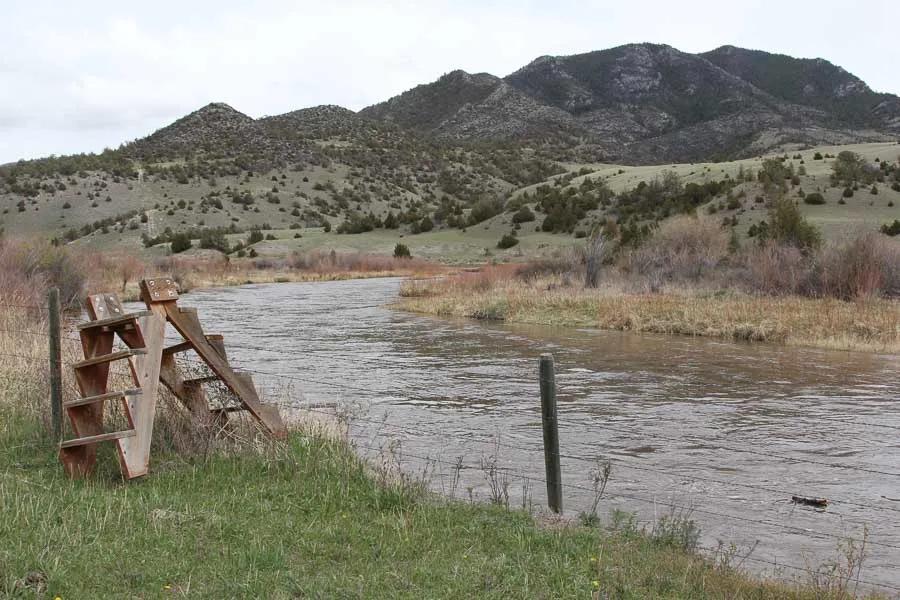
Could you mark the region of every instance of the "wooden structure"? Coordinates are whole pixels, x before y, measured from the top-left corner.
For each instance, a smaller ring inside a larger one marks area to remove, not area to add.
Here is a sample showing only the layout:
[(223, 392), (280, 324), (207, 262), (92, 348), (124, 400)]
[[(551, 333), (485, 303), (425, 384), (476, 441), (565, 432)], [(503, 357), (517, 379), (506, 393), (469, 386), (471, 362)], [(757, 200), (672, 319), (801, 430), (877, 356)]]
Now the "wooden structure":
[[(77, 437), (60, 442), (60, 458), (69, 477), (82, 477), (91, 473), (96, 461), (97, 443), (109, 441), (115, 443), (123, 475), (129, 479), (147, 474), (159, 385), (163, 384), (191, 411), (194, 423), (199, 427), (215, 424), (224, 427), (230, 411), (248, 410), (273, 436), (281, 437), (287, 434), (277, 408), (261, 402), (249, 374), (237, 372), (228, 364), (222, 336), (205, 335), (195, 309), (177, 307), (178, 287), (171, 278), (155, 278), (141, 281), (141, 297), (149, 310), (126, 314), (116, 294), (99, 294), (88, 297), (87, 310), (90, 320), (78, 327), (85, 359), (73, 365), (76, 381), (81, 397), (62, 403)], [(176, 354), (193, 350), (213, 374), (209, 377), (185, 379), (176, 361)], [(211, 409), (202, 384), (218, 380), (239, 400), (236, 407)], [(107, 401), (120, 402), (128, 427), (118, 431), (105, 432), (103, 424), (104, 406)], [(132, 388), (109, 391), (110, 364), (116, 361), (128, 361)], [(167, 322), (182, 336), (183, 341), (167, 347), (164, 342)], [(125, 349), (114, 351), (114, 343), (118, 337)]]

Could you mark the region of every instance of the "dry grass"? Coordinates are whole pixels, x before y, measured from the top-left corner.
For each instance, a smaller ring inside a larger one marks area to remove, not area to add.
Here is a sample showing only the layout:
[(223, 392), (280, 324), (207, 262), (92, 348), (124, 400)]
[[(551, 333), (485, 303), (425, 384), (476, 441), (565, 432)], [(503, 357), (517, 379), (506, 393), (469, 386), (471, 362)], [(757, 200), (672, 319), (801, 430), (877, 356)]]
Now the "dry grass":
[(138, 283), (142, 277), (166, 275), (173, 277), (183, 291), (200, 288), (233, 286), (254, 283), (272, 283), (322, 281), (395, 276), (422, 276), (445, 272), (445, 268), (426, 261), (356, 253), (339, 253), (311, 252), (306, 254), (297, 253), (286, 259), (259, 258), (255, 259), (227, 259), (216, 252), (201, 256), (183, 257), (175, 256), (155, 261), (151, 264), (134, 262), (134, 256), (116, 255), (99, 259), (88, 265), (85, 270), (88, 274), (88, 292), (117, 290), (125, 300), (136, 300), (139, 294)]
[(524, 282), (498, 270), (489, 269), (479, 274), (468, 274), (431, 282), (409, 282), (403, 286), (398, 308), (428, 314), (504, 320), (514, 322), (713, 337), (755, 341), (770, 341), (797, 345), (900, 353), (900, 301), (875, 298), (850, 302), (833, 299), (817, 299), (792, 296), (757, 296), (735, 292), (707, 292), (685, 288), (657, 294), (627, 293), (622, 285), (608, 285), (597, 290), (586, 290), (576, 285), (567, 285), (560, 276), (546, 276)]

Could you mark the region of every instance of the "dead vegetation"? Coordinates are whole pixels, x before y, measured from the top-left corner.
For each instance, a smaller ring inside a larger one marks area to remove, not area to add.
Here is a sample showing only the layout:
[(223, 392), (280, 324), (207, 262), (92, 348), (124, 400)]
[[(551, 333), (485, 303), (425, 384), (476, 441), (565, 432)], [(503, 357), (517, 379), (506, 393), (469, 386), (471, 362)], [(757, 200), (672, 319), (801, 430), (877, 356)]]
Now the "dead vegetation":
[(465, 272), (440, 280), (410, 281), (402, 287), (399, 307), (423, 313), (559, 325), (588, 326), (621, 330), (719, 337), (753, 341), (769, 341), (834, 348), (900, 352), (900, 242), (872, 232), (813, 251), (771, 241), (735, 249), (723, 227), (705, 218), (680, 217), (664, 222), (656, 235), (637, 249), (623, 249), (606, 260), (601, 273), (586, 279), (588, 263), (584, 250), (559, 254), (554, 258), (523, 265), (489, 265), (476, 272)]

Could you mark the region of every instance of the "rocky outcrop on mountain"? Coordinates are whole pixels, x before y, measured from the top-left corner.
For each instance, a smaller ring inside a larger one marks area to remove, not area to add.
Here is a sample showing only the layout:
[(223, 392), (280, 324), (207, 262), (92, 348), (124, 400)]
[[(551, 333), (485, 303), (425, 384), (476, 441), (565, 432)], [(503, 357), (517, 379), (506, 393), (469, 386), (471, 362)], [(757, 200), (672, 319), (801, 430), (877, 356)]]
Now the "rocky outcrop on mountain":
[(823, 59), (799, 59), (788, 56), (738, 48), (733, 46), (725, 46), (700, 55), (729, 73), (786, 102), (820, 110), (822, 119), (836, 126), (884, 128), (889, 120), (900, 115), (895, 109), (879, 115), (878, 107), (886, 102), (890, 105), (890, 99), (897, 100), (896, 96), (875, 93), (860, 79), (843, 69)]
[(804, 60), (726, 46), (705, 54), (688, 54), (665, 45), (633, 44), (612, 49), (564, 57), (543, 56), (501, 80), (488, 74), (470, 75), (459, 70), (360, 112), (362, 116), (396, 123), (451, 140), (520, 140), (549, 139), (591, 144), (607, 149), (608, 158), (631, 162), (654, 162), (734, 157), (771, 149), (768, 143), (828, 143), (838, 138), (847, 142), (886, 140), (900, 125), (900, 98), (873, 92), (861, 80), (822, 59)]
[(639, 163), (696, 161), (734, 158), (762, 153), (787, 144), (809, 145), (894, 140), (900, 132), (900, 97), (875, 92), (855, 76), (823, 59), (802, 59), (727, 46), (702, 54), (688, 54), (666, 45), (632, 44), (573, 56), (541, 56), (503, 79), (487, 73), (471, 74), (458, 70), (356, 113), (336, 105), (319, 106), (255, 120), (222, 103), (211, 104), (124, 148), (129, 157), (146, 160), (202, 155), (206, 158), (247, 155), (272, 161), (318, 161), (313, 155), (325, 144), (348, 144), (353, 147), (420, 145), (438, 140), (454, 144), (489, 141), (541, 146), (547, 157)]

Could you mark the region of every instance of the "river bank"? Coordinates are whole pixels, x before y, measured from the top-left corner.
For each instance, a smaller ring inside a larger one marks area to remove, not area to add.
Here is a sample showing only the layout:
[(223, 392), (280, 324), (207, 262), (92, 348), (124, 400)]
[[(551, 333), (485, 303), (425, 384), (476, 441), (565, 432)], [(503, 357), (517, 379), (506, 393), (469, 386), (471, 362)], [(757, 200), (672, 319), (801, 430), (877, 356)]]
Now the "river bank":
[(436, 281), (410, 281), (402, 287), (396, 308), (423, 314), (571, 327), (593, 327), (612, 330), (710, 337), (758, 342), (770, 342), (831, 349), (900, 353), (900, 301), (874, 298), (850, 302), (829, 298), (752, 295), (731, 290), (721, 291), (688, 289), (654, 293), (630, 293), (621, 286), (611, 285), (592, 290), (558, 277), (541, 277), (526, 281), (516, 278), (514, 269), (488, 269), (481, 273), (466, 273)]
[[(156, 429), (152, 474), (143, 481), (121, 484), (112, 455), (106, 454), (96, 478), (87, 484), (64, 479), (44, 426), (47, 377), (45, 324), (31, 312), (5, 310), (0, 333), (0, 506), (5, 518), (0, 525), (0, 590), (4, 595), (61, 597), (186, 595), (237, 597), (646, 597), (849, 598), (853, 580), (826, 567), (811, 567), (813, 573), (780, 572), (781, 583), (747, 575), (742, 549), (699, 552), (685, 516), (676, 530), (635, 521), (627, 512), (603, 527), (583, 527), (576, 522), (551, 520), (514, 508), (457, 500), (427, 492), (427, 480), (406, 462), (403, 478), (393, 468), (395, 455), (363, 458), (352, 440), (308, 428), (302, 414), (286, 444), (248, 437), (249, 443), (214, 445), (203, 453), (184, 445), (176, 414), (162, 410)], [(214, 294), (229, 299), (216, 311), (202, 309), (203, 316), (238, 324), (234, 314), (224, 315), (227, 305), (238, 314), (248, 314), (249, 298), (233, 301), (244, 293), (268, 302), (291, 297), (311, 324), (337, 311), (364, 336), (361, 315), (368, 314), (376, 282), (335, 282), (336, 296), (322, 296), (324, 286), (275, 286), (202, 293), (192, 300), (197, 305), (216, 300)], [(346, 330), (335, 340), (312, 334), (321, 343), (347, 344)], [(262, 352), (251, 355), (273, 369), (272, 355)], [(356, 303), (336, 307), (335, 297), (356, 298)], [(256, 316), (260, 337), (274, 335)], [(227, 337), (234, 351), (242, 352), (240, 338)], [(386, 331), (380, 323), (370, 323), (364, 331)]]

